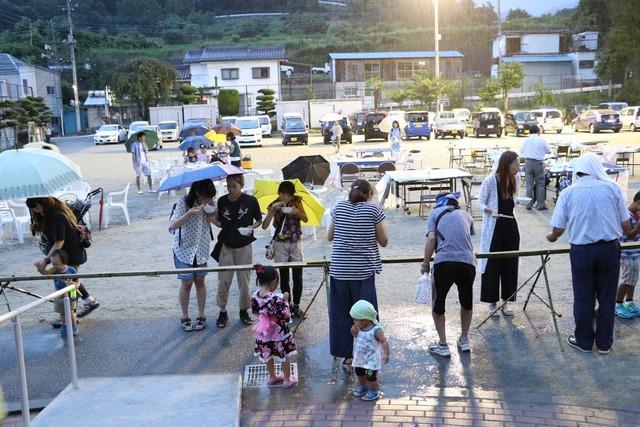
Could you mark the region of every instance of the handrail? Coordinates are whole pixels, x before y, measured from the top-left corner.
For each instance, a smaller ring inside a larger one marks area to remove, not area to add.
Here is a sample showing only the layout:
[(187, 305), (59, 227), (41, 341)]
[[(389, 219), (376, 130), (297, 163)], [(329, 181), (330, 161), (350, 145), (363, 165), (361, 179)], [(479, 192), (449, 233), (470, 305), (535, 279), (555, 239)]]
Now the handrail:
[[(79, 284), (71, 284), (71, 285), (45, 296), (5, 314), (0, 316), (0, 324), (5, 321), (9, 320), (36, 307), (41, 305), (55, 298), (63, 297), (66, 294), (72, 290), (77, 288)], [(57, 278), (60, 276), (53, 276)]]

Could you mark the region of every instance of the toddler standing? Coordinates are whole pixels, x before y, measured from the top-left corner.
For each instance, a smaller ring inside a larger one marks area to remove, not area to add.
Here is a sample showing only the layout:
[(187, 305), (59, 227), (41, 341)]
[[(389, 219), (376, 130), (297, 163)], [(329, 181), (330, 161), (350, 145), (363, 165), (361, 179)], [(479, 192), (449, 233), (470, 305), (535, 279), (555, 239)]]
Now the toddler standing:
[[(288, 294), (274, 293), (278, 286), (279, 278), (276, 268), (269, 266), (265, 266), (259, 264), (254, 267), (257, 274), (257, 284), (261, 288), (252, 295), (252, 312), (260, 317), (253, 328), (256, 341), (255, 354), (261, 362), (266, 363), (269, 376), (268, 385), (282, 384), (283, 388), (292, 388), (297, 382), (297, 378), (291, 375), (289, 356), (296, 354), (296, 346), (288, 326), (291, 316), (289, 305), (287, 304)], [(281, 362), (282, 373), (275, 375), (275, 361)]]
[(352, 365), (355, 369), (359, 385), (353, 390), (353, 394), (365, 401), (374, 401), (381, 397), (376, 373), (381, 369), (383, 363), (389, 363), (389, 344), (377, 319), (377, 313), (372, 304), (364, 300), (359, 300), (351, 307), (350, 314), (354, 321), (351, 332), (354, 337), (353, 360)]

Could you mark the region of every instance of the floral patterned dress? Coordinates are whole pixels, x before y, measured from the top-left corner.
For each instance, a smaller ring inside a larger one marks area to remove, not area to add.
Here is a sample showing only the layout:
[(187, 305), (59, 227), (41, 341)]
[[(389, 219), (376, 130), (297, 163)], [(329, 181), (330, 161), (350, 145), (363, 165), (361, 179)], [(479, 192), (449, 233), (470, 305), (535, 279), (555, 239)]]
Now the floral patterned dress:
[(260, 295), (260, 289), (252, 295), (252, 313), (258, 315), (259, 319), (253, 328), (256, 342), (255, 351), (255, 355), (258, 356), (261, 362), (265, 363), (273, 358), (277, 362), (283, 362), (288, 357), (296, 353), (296, 346), (289, 329), (288, 323), (291, 318), (290, 308), (281, 294), (271, 292), (264, 296)]

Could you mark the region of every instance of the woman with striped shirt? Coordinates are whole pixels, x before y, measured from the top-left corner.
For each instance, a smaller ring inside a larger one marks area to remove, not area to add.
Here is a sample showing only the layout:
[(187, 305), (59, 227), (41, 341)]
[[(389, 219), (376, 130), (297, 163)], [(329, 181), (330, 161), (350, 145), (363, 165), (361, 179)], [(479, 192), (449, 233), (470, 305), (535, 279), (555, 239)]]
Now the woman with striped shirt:
[(386, 247), (388, 240), (384, 224), (385, 216), (380, 206), (369, 202), (373, 195), (373, 188), (367, 180), (360, 179), (353, 182), (348, 201), (340, 202), (332, 212), (332, 223), (329, 229), (328, 238), (333, 244), (330, 268), (329, 315), (330, 327), (330, 351), (333, 356), (343, 358), (345, 366), (351, 364), (353, 352), (353, 337), (350, 330), (353, 322), (349, 312), (354, 303), (361, 299), (368, 301), (378, 310), (375, 286), (375, 275), (383, 271), (379, 253), (379, 246)]

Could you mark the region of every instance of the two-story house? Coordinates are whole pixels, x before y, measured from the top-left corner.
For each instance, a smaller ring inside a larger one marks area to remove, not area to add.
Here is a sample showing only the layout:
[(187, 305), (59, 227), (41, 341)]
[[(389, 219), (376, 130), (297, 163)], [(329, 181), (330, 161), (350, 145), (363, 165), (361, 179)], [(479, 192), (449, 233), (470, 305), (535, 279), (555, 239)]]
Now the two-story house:
[(573, 73), (576, 79), (577, 85), (582, 86), (593, 85), (597, 83), (598, 78), (595, 72), (596, 58), (596, 53), (599, 48), (599, 33), (595, 31), (590, 31), (572, 35), (572, 50), (569, 54), (573, 59)]
[[(280, 86), (280, 63), (286, 59), (284, 46), (214, 46), (201, 49), (192, 49), (186, 52), (182, 63), (189, 66), (190, 82), (192, 86), (211, 88), (216, 86), (221, 89), (236, 89), (240, 94), (240, 114), (251, 114), (254, 110), (259, 90), (265, 88), (273, 89), (276, 93), (277, 100)], [(215, 102), (213, 95), (208, 100), (210, 104)]]
[(31, 96), (36, 97), (42, 97), (52, 113), (51, 125), (54, 133), (60, 133), (61, 129), (63, 109), (60, 76), (57, 72), (54, 72), (41, 67), (28, 64), (6, 53), (0, 53), (0, 99), (18, 99)]

